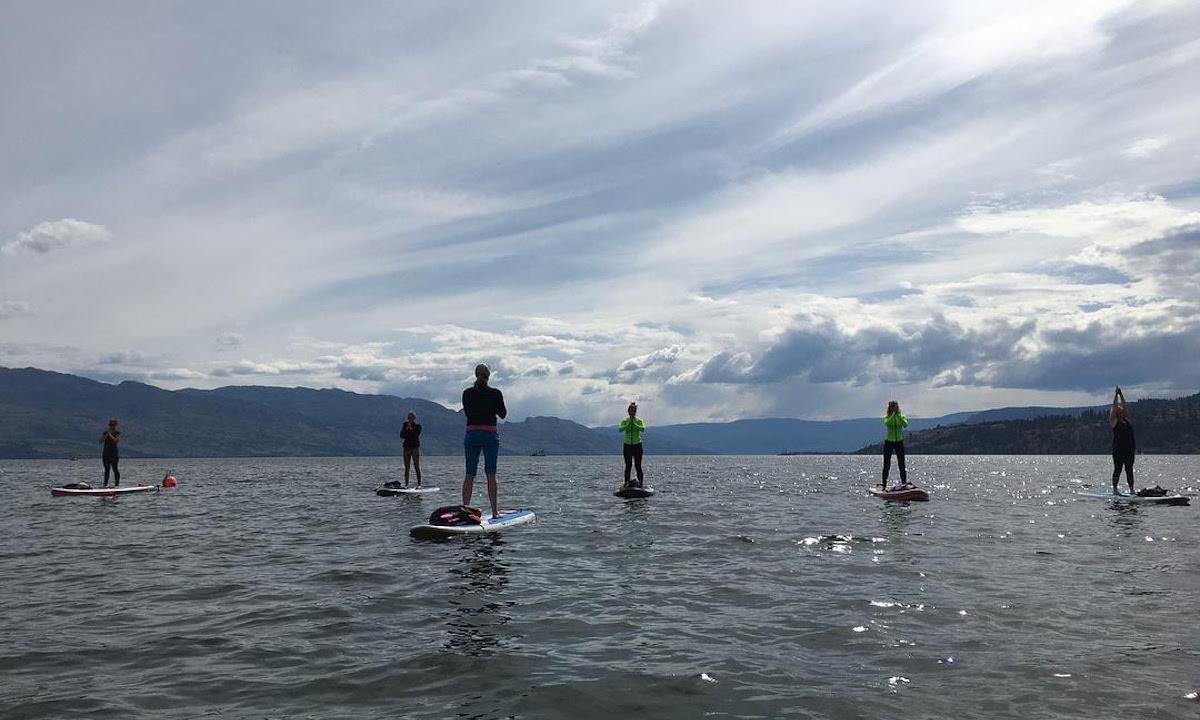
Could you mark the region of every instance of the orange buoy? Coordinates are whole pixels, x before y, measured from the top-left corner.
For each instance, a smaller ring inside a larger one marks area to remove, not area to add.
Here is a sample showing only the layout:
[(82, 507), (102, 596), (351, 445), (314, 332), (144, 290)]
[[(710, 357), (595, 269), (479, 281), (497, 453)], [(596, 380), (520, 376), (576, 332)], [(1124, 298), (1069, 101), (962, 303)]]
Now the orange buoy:
[(175, 476), (168, 474), (163, 478), (161, 485), (162, 488), (173, 488), (177, 486), (177, 482)]

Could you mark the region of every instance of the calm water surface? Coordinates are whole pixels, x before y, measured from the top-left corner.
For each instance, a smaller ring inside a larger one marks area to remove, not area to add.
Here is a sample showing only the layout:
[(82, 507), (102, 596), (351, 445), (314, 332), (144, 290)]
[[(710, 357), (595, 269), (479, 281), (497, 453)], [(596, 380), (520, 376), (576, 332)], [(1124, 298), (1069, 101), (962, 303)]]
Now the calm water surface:
[[(646, 458), (650, 482), (661, 494), (649, 500), (623, 502), (610, 494), (620, 474), (620, 458), (501, 458), (501, 504), (536, 509), (538, 523), (497, 536), (442, 542), (414, 542), (406, 532), (438, 505), (455, 503), (462, 479), (457, 458), (426, 458), (426, 481), (445, 490), (432, 498), (379, 498), (372, 489), (395, 473), (397, 459), (171, 460), (179, 489), (113, 501), (50, 497), (49, 486), (96, 477), (99, 462), (3, 462), (0, 480), (7, 501), (0, 513), (0, 718), (641, 718), (1197, 718), (1200, 683), (1200, 538), (1195, 507), (1120, 507), (1075, 495), (1087, 483), (1106, 483), (1107, 457), (911, 457), (913, 477), (935, 491), (930, 503), (888, 504), (865, 495), (879, 460), (865, 457)], [(1139, 481), (1194, 493), (1200, 490), (1200, 458), (1149, 456), (1138, 459)], [(125, 482), (156, 481), (168, 462), (124, 461)]]

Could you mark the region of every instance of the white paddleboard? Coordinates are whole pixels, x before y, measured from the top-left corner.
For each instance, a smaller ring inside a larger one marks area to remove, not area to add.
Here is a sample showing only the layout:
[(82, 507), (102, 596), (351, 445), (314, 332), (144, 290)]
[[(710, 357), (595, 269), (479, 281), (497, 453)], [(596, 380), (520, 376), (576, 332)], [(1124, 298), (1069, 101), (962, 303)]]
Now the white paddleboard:
[(533, 522), (536, 518), (535, 513), (530, 510), (504, 510), (498, 519), (491, 519), (490, 510), (485, 510), (479, 524), (472, 524), (447, 526), (424, 524), (413, 527), (410, 531), (410, 535), (419, 538), (440, 538), (496, 532), (509, 528)]
[(131, 486), (116, 486), (105, 488), (79, 489), (65, 488), (51, 488), (51, 496), (98, 497), (115, 497), (119, 495), (138, 493), (159, 490), (157, 486), (140, 484)]
[(381, 487), (376, 491), (379, 496), (412, 495), (417, 496), (439, 492), (441, 489), (437, 487), (421, 487), (395, 488)]
[(1082, 496), (1122, 503), (1166, 505), (1189, 505), (1189, 497), (1178, 495), (1171, 495), (1152, 497), (1142, 497), (1134, 495), (1118, 494), (1102, 491), (1090, 491), (1078, 493)]

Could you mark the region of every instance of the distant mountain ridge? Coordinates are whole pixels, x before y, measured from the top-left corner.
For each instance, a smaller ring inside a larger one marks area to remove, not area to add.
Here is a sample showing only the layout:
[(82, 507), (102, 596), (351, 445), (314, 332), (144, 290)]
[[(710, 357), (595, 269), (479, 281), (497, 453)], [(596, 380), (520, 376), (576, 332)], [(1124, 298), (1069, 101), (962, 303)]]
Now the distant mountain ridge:
[[(1072, 415), (1010, 419), (932, 428), (913, 433), (905, 439), (906, 453), (914, 454), (1110, 454), (1113, 434), (1108, 423), (1108, 406), (1103, 406)], [(1200, 393), (1175, 399), (1144, 399), (1130, 403), (1129, 408), (1139, 453), (1170, 454), (1200, 454)], [(882, 442), (861, 448), (860, 453), (882, 453)]]
[[(132, 381), (111, 385), (72, 375), (41, 370), (0, 368), (0, 458), (59, 458), (99, 456), (99, 436), (110, 416), (121, 418), (123, 457), (365, 456), (400, 455), (399, 430), (410, 410), (415, 411), (422, 426), (422, 452), (432, 455), (460, 455), (465, 420), (462, 413), (423, 399), (359, 394), (340, 390), (251, 386), (234, 386), (208, 390), (185, 389), (174, 392)], [(621, 455), (621, 437), (615, 428), (599, 430), (556, 417), (532, 417), (501, 425), (501, 453), (524, 456), (540, 450), (546, 454)], [(706, 454), (705, 449), (664, 439), (646, 450), (656, 454)]]
[[(124, 433), (121, 453), (128, 457), (347, 456), (399, 455), (398, 432), (409, 409), (415, 411), (423, 428), (422, 451), (433, 456), (461, 454), (463, 414), (424, 399), (362, 394), (333, 389), (232, 386), (209, 390), (187, 389), (172, 391), (133, 381), (112, 385), (77, 376), (32, 368), (16, 369), (0, 368), (0, 458), (58, 458), (99, 456), (98, 436), (110, 416), (120, 417)], [(883, 425), (878, 417), (828, 421), (789, 419), (751, 419), (722, 423), (697, 423), (655, 426), (652, 419), (645, 439), (648, 454), (777, 454), (783, 452), (856, 452), (881, 438)], [(501, 452), (512, 456), (543, 452), (548, 455), (620, 455), (621, 439), (614, 426), (593, 428), (555, 417), (530, 417), (523, 421), (502, 424)], [(1005, 408), (910, 420), (910, 430), (936, 429), (940, 426), (985, 424), (1000, 419), (1030, 419), (1045, 416), (1077, 416), (1095, 408)]]
[[(785, 452), (854, 452), (881, 438), (884, 432), (881, 417), (825, 421), (814, 421), (784, 418), (739, 420), (726, 423), (700, 423), (669, 425), (654, 428), (654, 437), (666, 437), (704, 447), (717, 454), (775, 454)], [(1022, 407), (958, 413), (932, 418), (909, 418), (909, 430), (920, 430), (945, 425), (973, 424), (1004, 419), (1022, 419), (1053, 415), (1077, 415), (1090, 409), (1086, 407), (1063, 408), (1041, 407)]]

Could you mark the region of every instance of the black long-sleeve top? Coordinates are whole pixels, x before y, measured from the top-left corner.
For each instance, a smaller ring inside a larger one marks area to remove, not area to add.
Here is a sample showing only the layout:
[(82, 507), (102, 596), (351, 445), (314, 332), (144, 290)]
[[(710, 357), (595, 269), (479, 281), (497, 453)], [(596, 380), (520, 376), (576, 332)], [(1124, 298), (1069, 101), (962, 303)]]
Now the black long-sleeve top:
[(495, 388), (472, 386), (463, 391), (462, 400), (463, 409), (466, 416), (466, 426), (496, 427), (498, 418), (506, 418), (507, 412), (501, 391)]
[(420, 437), (422, 426), (418, 423), (410, 424), (406, 422), (402, 427), (400, 435), (403, 440), (403, 447), (408, 448), (413, 448), (420, 447)]

